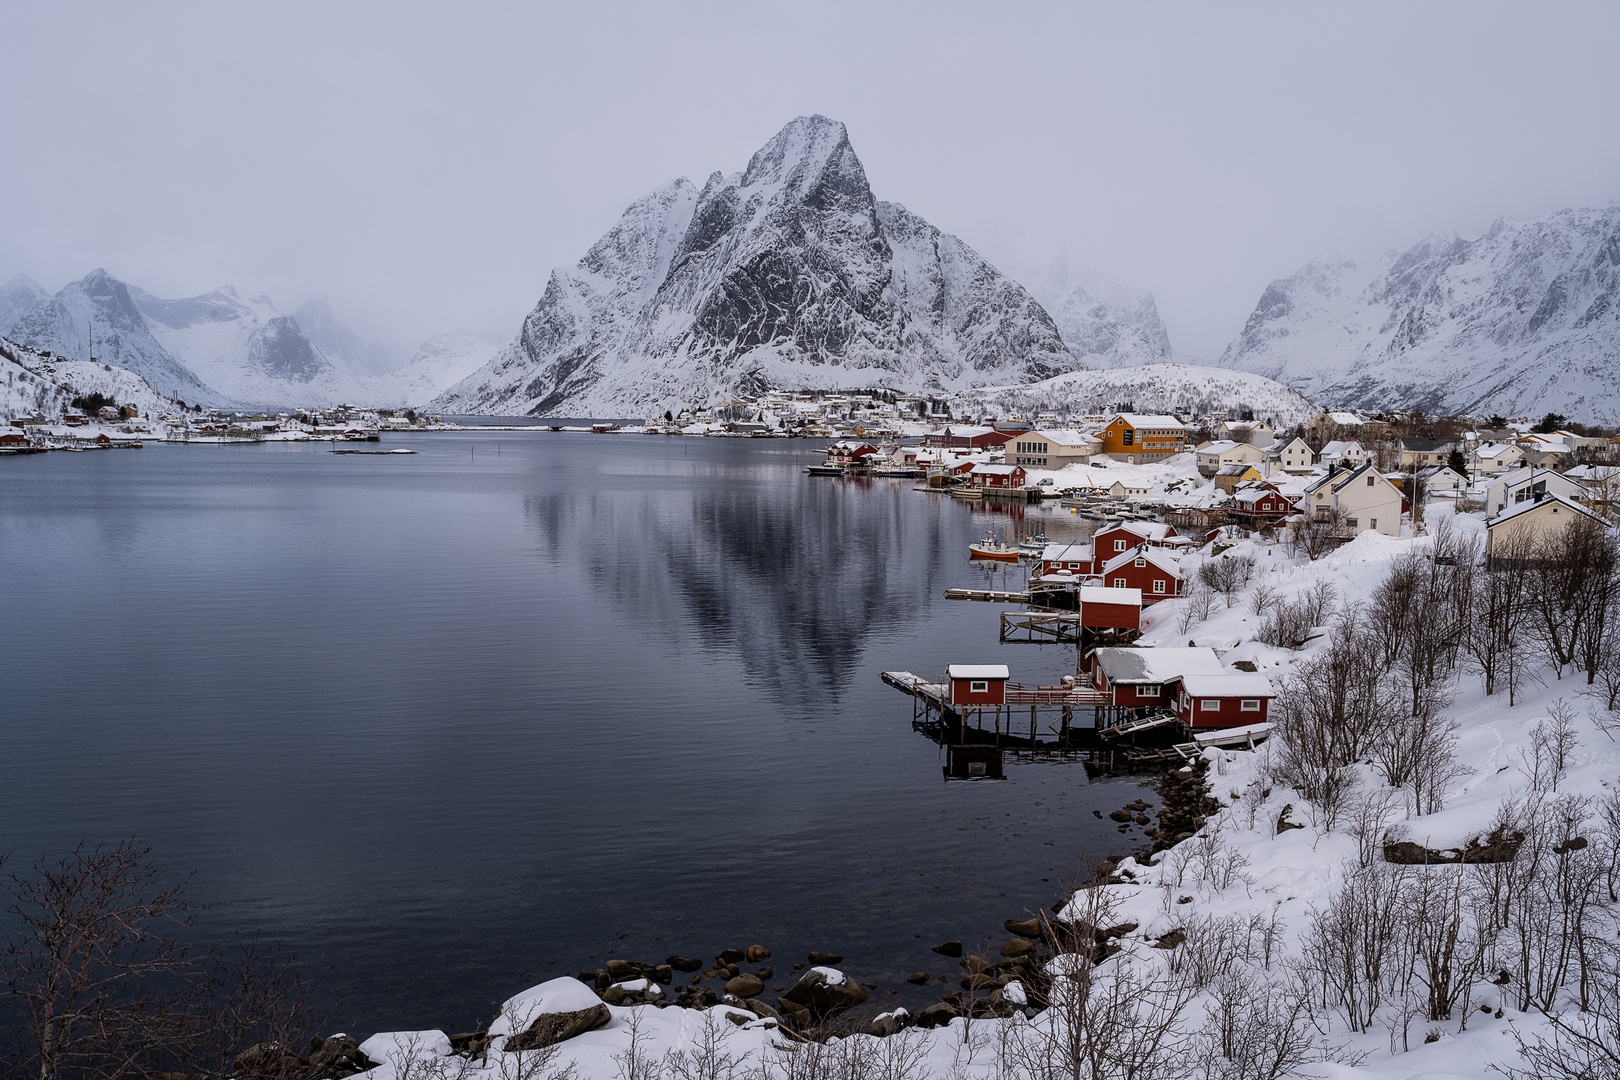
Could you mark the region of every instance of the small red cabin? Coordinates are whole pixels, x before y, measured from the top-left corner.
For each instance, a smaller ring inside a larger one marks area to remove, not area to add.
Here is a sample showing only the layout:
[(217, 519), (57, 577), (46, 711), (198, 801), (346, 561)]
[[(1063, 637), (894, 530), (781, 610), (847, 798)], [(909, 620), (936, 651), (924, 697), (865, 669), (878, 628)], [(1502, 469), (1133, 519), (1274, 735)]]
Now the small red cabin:
[(1022, 466), (1012, 465), (981, 464), (974, 467), (970, 474), (970, 480), (983, 488), (1006, 489), (1015, 489), (1024, 487), (1026, 479), (1026, 472)]
[(74, 414), (68, 414), (64, 416), (64, 423), (69, 426), (86, 426), (89, 422), (87, 418), (83, 416)]
[(1187, 674), (1176, 679), (1174, 709), (1184, 724), (1194, 728), (1235, 728), (1266, 722), (1269, 714), (1269, 704), (1275, 693), (1267, 677), (1260, 673), (1224, 672), (1220, 674)]
[(1042, 575), (1063, 572), (1079, 575), (1090, 575), (1093, 571), (1092, 547), (1088, 544), (1048, 544), (1043, 548), (1041, 556), (1041, 571)]
[(104, 433), (97, 435), (94, 441), (100, 445), (108, 445), (111, 441), (109, 437)]
[(952, 664), (946, 670), (950, 688), (949, 702), (954, 705), (985, 706), (999, 706), (1005, 703), (1005, 693), (1010, 674), (1007, 665), (966, 665)]
[(1125, 552), (1111, 559), (1101, 571), (1104, 585), (1109, 587), (1141, 590), (1144, 605), (1182, 595), (1183, 579), (1177, 559), (1168, 551), (1143, 543), (1134, 550)]
[(878, 448), (866, 442), (843, 441), (828, 445), (828, 459), (830, 463), (847, 465), (856, 463), (861, 459), (878, 453)]
[(0, 446), (13, 445), (26, 445), (28, 441), (27, 437), (21, 432), (10, 432), (0, 433)]
[(1270, 483), (1263, 482), (1245, 486), (1234, 493), (1234, 503), (1227, 509), (1230, 515), (1251, 524), (1273, 521), (1295, 513), (1295, 506)]
[(1080, 614), (1081, 627), (1095, 629), (1140, 629), (1140, 615), (1142, 603), (1142, 594), (1138, 589), (1089, 586), (1081, 586), (1079, 590)]

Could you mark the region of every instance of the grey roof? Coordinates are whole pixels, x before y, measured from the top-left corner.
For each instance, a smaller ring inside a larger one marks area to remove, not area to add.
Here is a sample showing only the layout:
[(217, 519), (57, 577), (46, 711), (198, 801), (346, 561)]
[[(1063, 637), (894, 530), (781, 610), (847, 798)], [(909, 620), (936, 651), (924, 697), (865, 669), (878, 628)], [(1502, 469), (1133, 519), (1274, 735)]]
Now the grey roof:
[(1094, 654), (1110, 682), (1150, 682), (1163, 683), (1188, 674), (1221, 674), (1226, 671), (1212, 649), (1205, 647), (1098, 648)]

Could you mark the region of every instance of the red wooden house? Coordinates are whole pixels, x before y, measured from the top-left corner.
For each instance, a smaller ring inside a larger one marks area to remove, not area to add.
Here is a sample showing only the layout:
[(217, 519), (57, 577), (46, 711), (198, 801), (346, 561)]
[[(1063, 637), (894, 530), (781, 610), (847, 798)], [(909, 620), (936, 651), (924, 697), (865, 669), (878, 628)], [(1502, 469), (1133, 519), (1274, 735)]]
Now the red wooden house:
[(995, 449), (1018, 437), (1019, 432), (1010, 431), (1004, 432), (986, 427), (965, 426), (956, 428), (948, 427), (940, 431), (930, 432), (924, 435), (922, 444), (926, 447), (947, 447), (981, 449)]
[(17, 446), (26, 445), (28, 441), (27, 436), (21, 432), (13, 431), (0, 433), (0, 446)]
[(1280, 520), (1296, 512), (1294, 504), (1271, 483), (1262, 481), (1247, 485), (1235, 491), (1232, 503), (1227, 509), (1229, 516), (1241, 523), (1251, 527)]
[(1099, 573), (1107, 587), (1140, 589), (1145, 605), (1182, 595), (1184, 581), (1177, 558), (1166, 550), (1142, 543), (1136, 549), (1119, 554), (1108, 561)]
[(1106, 523), (1092, 538), (1094, 550), (1098, 558), (1104, 561), (1109, 560), (1119, 553), (1133, 549), (1144, 543), (1161, 547), (1166, 540), (1177, 535), (1174, 528), (1166, 524), (1157, 522), (1118, 521)]
[(1275, 693), (1268, 678), (1264, 674), (1230, 671), (1224, 671), (1214, 674), (1197, 673), (1181, 675), (1174, 684), (1175, 698), (1173, 707), (1184, 724), (1194, 728), (1233, 728), (1266, 722), (1269, 714), (1269, 705)]
[(848, 465), (853, 464), (862, 458), (878, 453), (878, 448), (868, 443), (849, 441), (840, 441), (827, 446), (829, 463)]
[(1077, 544), (1048, 544), (1043, 548), (1041, 556), (1041, 575), (1063, 572), (1081, 576), (1093, 574), (1093, 550), (1091, 544), (1079, 543)]
[(1225, 671), (1212, 649), (1199, 647), (1166, 647), (1134, 648), (1098, 648), (1090, 655), (1093, 688), (1111, 694), (1111, 703), (1118, 707), (1172, 707), (1175, 696), (1173, 683), (1188, 674), (1219, 674)]
[(969, 476), (970, 482), (987, 489), (1015, 489), (1024, 487), (1027, 474), (1022, 466), (999, 464), (980, 464), (973, 467)]
[(1094, 629), (1140, 629), (1140, 615), (1142, 604), (1142, 594), (1137, 589), (1090, 586), (1081, 586), (1079, 590), (1080, 622), (1082, 627)]
[(1005, 665), (966, 665), (954, 664), (947, 666), (946, 672), (949, 683), (949, 703), (957, 705), (988, 706), (999, 706), (1005, 703), (1006, 686), (1010, 676), (1009, 668)]

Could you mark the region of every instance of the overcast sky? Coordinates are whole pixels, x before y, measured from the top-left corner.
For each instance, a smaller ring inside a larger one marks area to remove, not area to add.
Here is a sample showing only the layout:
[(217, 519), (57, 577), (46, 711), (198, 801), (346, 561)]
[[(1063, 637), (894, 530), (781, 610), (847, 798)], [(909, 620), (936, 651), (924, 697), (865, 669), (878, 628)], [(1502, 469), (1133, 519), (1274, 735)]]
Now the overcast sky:
[(1437, 231), (1476, 236), (1495, 218), (1606, 204), (1620, 194), (1619, 4), (1148, 4), (876, 3), (34, 4), (0, 5), (1, 278), (25, 270), (51, 290), (97, 266), (160, 295), (186, 296), (231, 282), (245, 295), (269, 293), (284, 311), (323, 293), (360, 332), (405, 346), (494, 308), (518, 315), (538, 298), (551, 267), (574, 262), (632, 200), (673, 177), (735, 171), (792, 116), (816, 111), (844, 121), (878, 198), (901, 202), (1008, 268), (1046, 266), (1059, 254), (1155, 294), (1177, 351), (1211, 358), (1237, 333), (1267, 282), (1333, 250), (1363, 259)]

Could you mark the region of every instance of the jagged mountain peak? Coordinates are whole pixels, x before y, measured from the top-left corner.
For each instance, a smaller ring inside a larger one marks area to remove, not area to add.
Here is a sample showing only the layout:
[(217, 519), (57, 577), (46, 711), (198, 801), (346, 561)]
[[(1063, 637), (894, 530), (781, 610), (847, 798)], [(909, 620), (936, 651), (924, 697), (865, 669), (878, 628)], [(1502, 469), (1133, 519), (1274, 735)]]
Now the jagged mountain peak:
[(878, 203), (843, 125), (821, 115), (792, 120), (757, 151), (740, 173), (711, 173), (699, 191), (686, 180), (673, 181), (633, 204), (575, 267), (556, 271), (515, 341), (434, 403), (447, 411), (617, 415), (710, 401), (767, 386), (820, 387), (884, 385), (938, 390), (1042, 378), (1078, 366), (1046, 312), (1027, 292), (965, 245), (894, 203)]
[(50, 295), (35, 280), (25, 273), (18, 273), (0, 287), (0, 334), (7, 334), (18, 318)]

